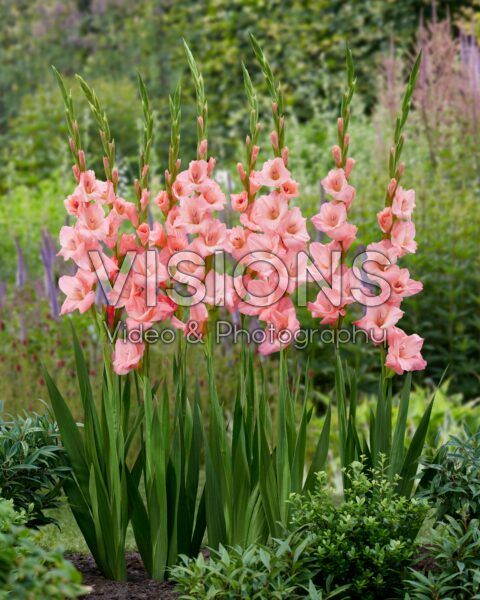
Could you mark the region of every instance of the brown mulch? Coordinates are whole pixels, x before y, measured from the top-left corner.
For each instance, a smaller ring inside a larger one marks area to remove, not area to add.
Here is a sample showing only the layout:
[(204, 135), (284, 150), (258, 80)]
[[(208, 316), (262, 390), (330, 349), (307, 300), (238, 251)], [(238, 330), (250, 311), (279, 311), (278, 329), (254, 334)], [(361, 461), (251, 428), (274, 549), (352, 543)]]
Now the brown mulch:
[(106, 579), (97, 568), (91, 555), (76, 553), (67, 555), (68, 558), (83, 575), (83, 584), (92, 587), (92, 592), (82, 597), (91, 600), (99, 599), (106, 600), (173, 600), (178, 599), (179, 595), (173, 591), (173, 584), (149, 579), (142, 564), (138, 553), (130, 552), (126, 555), (128, 578), (128, 582), (117, 582)]

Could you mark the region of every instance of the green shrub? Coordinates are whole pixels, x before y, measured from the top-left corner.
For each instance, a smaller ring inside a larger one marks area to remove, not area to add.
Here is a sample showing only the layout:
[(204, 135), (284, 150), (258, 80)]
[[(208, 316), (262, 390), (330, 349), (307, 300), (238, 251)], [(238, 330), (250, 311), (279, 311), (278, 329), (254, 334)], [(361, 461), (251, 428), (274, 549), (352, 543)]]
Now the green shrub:
[(236, 600), (242, 598), (248, 598), (252, 600), (274, 599), (281, 600), (295, 600), (309, 596), (313, 600), (326, 600), (339, 595), (345, 588), (324, 594), (315, 588), (311, 580), (313, 573), (308, 555), (303, 552), (305, 547), (311, 542), (308, 536), (293, 534), (283, 540), (275, 540), (268, 546), (258, 544), (249, 546), (244, 549), (238, 546), (227, 549), (221, 545), (218, 551), (211, 551), (210, 558), (206, 559), (202, 553), (194, 560), (182, 555), (182, 564), (171, 569), (171, 576), (177, 583), (177, 590), (182, 593), (180, 598), (185, 600), (196, 599), (217, 599)]
[(391, 597), (395, 589), (401, 586), (401, 578), (406, 574), (417, 549), (415, 539), (427, 512), (427, 505), (423, 501), (399, 496), (395, 492), (395, 485), (385, 479), (381, 470), (367, 471), (362, 463), (354, 463), (348, 471), (352, 487), (345, 492), (345, 501), (340, 504), (336, 503), (332, 492), (326, 484), (326, 473), (319, 473), (317, 487), (313, 493), (292, 496), (291, 532), (287, 538), (273, 540), (268, 546), (253, 545), (244, 550), (237, 547), (212, 552), (209, 561), (202, 554), (196, 559), (182, 558), (182, 565), (172, 568), (171, 573), (185, 599), (210, 598), (294, 599), (307, 597), (315, 599), (334, 597), (372, 599)]
[(454, 436), (441, 448), (434, 459), (425, 469), (420, 484), (421, 491), (419, 495), (427, 499), (437, 510), (437, 519), (441, 520), (445, 517), (449, 517), (467, 522), (473, 519), (480, 519), (480, 430), (471, 436), (467, 433), (466, 437)]
[(401, 577), (409, 566), (417, 547), (415, 539), (426, 515), (427, 507), (425, 502), (400, 496), (395, 493), (396, 482), (391, 483), (385, 478), (381, 469), (367, 471), (362, 463), (352, 463), (347, 472), (351, 487), (345, 491), (345, 501), (337, 505), (326, 483), (325, 473), (319, 473), (317, 489), (305, 497), (298, 495), (293, 497), (292, 526), (303, 530), (313, 538), (304, 551), (315, 566), (316, 574), (312, 580), (317, 586), (323, 588), (329, 575), (333, 576), (333, 583), (338, 586), (349, 584), (348, 597), (366, 599), (387, 598), (398, 585)]
[(78, 597), (88, 591), (81, 583), (81, 576), (71, 563), (64, 559), (61, 551), (45, 551), (36, 544), (32, 531), (23, 526), (26, 516), (24, 512), (18, 513), (14, 510), (12, 501), (0, 500), (0, 600), (8, 599), (23, 600), (61, 600)]
[(16, 510), (22, 509), (26, 512), (29, 526), (38, 526), (54, 522), (53, 518), (45, 515), (44, 511), (58, 506), (58, 501), (64, 479), (69, 474), (69, 469), (66, 465), (64, 451), (60, 444), (57, 426), (53, 423), (48, 415), (39, 415), (35, 413), (29, 416), (13, 418), (7, 422), (0, 413), (0, 496), (6, 499), (11, 499)]

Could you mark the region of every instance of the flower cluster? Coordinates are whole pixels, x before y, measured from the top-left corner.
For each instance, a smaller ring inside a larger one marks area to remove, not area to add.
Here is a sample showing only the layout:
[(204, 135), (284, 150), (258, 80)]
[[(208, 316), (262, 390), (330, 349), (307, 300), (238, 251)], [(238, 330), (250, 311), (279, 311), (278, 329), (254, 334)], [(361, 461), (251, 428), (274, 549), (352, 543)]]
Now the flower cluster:
[[(408, 269), (399, 267), (398, 259), (409, 253), (415, 253), (417, 248), (415, 237), (415, 226), (412, 220), (412, 214), (415, 207), (415, 193), (413, 189), (405, 190), (398, 182), (397, 178), (392, 178), (387, 190), (385, 208), (377, 214), (378, 223), (383, 235), (382, 241), (367, 245), (367, 264), (370, 273), (379, 274), (389, 285), (389, 297), (379, 306), (367, 308), (364, 317), (355, 324), (369, 332), (372, 342), (377, 343), (385, 331), (388, 342), (388, 352), (385, 365), (399, 375), (405, 371), (422, 370), (427, 366), (421, 355), (423, 339), (416, 334), (408, 335), (396, 325), (404, 313), (400, 307), (404, 298), (415, 295), (423, 289), (422, 283), (411, 278)], [(370, 252), (375, 252), (375, 260), (368, 260)], [(403, 165), (399, 174), (403, 173)], [(378, 256), (383, 257), (379, 261)]]
[[(229, 235), (234, 259), (245, 266), (249, 273), (242, 280), (243, 293), (238, 308), (242, 314), (254, 316), (266, 323), (271, 335), (260, 344), (259, 351), (266, 355), (279, 350), (290, 343), (299, 326), (294, 305), (290, 296), (303, 281), (299, 274), (302, 257), (306, 260), (306, 250), (309, 237), (306, 227), (306, 220), (298, 207), (290, 207), (290, 201), (298, 195), (298, 183), (292, 179), (288, 167), (288, 147), (282, 148), (282, 155), (266, 161), (260, 170), (254, 169), (259, 149), (255, 147), (252, 153), (252, 159), (247, 172), (242, 164), (238, 163), (238, 170), (244, 189), (242, 193), (232, 195), (231, 203), (234, 210), (240, 213), (240, 225), (231, 229)], [(271, 136), (274, 149), (278, 139), (274, 131)], [(283, 337), (286, 331), (289, 336)]]

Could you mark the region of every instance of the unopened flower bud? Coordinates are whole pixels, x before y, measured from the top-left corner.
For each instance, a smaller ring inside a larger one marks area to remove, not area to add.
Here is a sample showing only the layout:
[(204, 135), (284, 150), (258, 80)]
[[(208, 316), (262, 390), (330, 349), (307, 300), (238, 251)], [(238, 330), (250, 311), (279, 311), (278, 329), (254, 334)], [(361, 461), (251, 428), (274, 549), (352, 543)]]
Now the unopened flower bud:
[(279, 120), (280, 129), (283, 130), (284, 128), (285, 120), (283, 116), (281, 116)]
[(147, 176), (149, 169), (149, 165), (147, 164), (145, 164), (142, 170), (142, 179), (143, 179)]
[(215, 158), (211, 157), (210, 157), (209, 161), (208, 159), (207, 172), (208, 176), (210, 177), (213, 170), (215, 166), (216, 162)]
[(278, 135), (276, 131), (272, 131), (270, 135), (270, 139), (274, 150), (278, 149), (279, 144)]
[(78, 158), (80, 167), (81, 170), (85, 170), (86, 166), (85, 154), (83, 150), (79, 150), (78, 154)]
[(79, 182), (80, 178), (80, 170), (78, 166), (78, 165), (74, 164), (72, 168), (73, 174), (77, 182)]
[(344, 146), (347, 147), (348, 147), (349, 143), (349, 134), (345, 134), (344, 139)]
[(241, 162), (237, 163), (237, 170), (239, 175), (242, 182), (244, 182), (246, 177), (246, 173), (242, 164)]
[(112, 182), (116, 185), (118, 182), (119, 176), (118, 169), (115, 167), (112, 172)]
[(343, 132), (344, 127), (344, 123), (343, 118), (339, 117), (337, 121), (337, 125), (338, 131), (340, 134)]
[(109, 172), (110, 166), (109, 162), (108, 157), (104, 156), (103, 159), (103, 163), (106, 174), (107, 173)]
[(334, 145), (332, 149), (332, 152), (333, 158), (337, 167), (341, 164), (342, 160), (340, 147), (338, 145)]
[(288, 166), (289, 152), (288, 147), (285, 146), (282, 150), (282, 158), (284, 163), (286, 167)]
[(251, 140), (250, 135), (247, 135), (246, 138), (246, 144), (247, 148), (251, 143)]
[(170, 170), (165, 170), (165, 181), (168, 183), (172, 182), (171, 181), (171, 175), (169, 171)]
[(75, 143), (73, 139), (74, 138), (69, 138), (69, 144), (70, 148), (73, 153), (76, 153), (76, 148)]
[(200, 142), (199, 147), (199, 149), (198, 150), (200, 158), (203, 158), (206, 154), (207, 153), (208, 141), (205, 139), (204, 139)]
[(252, 161), (252, 165), (255, 163), (258, 157), (260, 149), (260, 147), (256, 145), (254, 145), (252, 149), (251, 160)]
[(398, 171), (399, 176), (402, 176), (404, 172), (405, 166), (403, 162), (402, 162), (399, 164)]
[(276, 102), (272, 102), (272, 111), (275, 115), (277, 113), (278, 109), (278, 104)]
[(397, 186), (397, 180), (394, 178), (392, 178), (389, 183), (387, 190), (389, 197), (393, 197), (393, 195)]
[(352, 158), (350, 157), (348, 158), (347, 158), (345, 166), (345, 176), (348, 178), (350, 175), (352, 171), (356, 161)]
[(140, 197), (140, 185), (138, 179), (135, 179), (134, 184), (135, 194), (136, 192), (137, 197)]
[(181, 159), (177, 159), (175, 165), (177, 171), (179, 171), (181, 166)]
[(203, 130), (204, 121), (202, 116), (198, 116), (197, 121), (197, 123), (201, 130), (202, 128)]

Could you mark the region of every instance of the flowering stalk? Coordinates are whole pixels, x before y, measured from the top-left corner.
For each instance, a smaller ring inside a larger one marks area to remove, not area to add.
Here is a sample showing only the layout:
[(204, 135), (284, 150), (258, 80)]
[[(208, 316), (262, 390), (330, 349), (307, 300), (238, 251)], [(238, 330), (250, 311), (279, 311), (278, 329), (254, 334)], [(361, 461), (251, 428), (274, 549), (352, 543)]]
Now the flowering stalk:
[(205, 158), (207, 150), (207, 146), (206, 142), (207, 138), (207, 126), (208, 110), (204, 86), (203, 78), (199, 70), (195, 60), (187, 44), (184, 39), (184, 46), (194, 85), (196, 94), (197, 110), (197, 159), (201, 160)]
[(80, 75), (76, 76), (85, 95), (99, 127), (101, 140), (104, 152), (104, 157), (103, 161), (106, 178), (113, 183), (114, 191), (117, 192), (118, 182), (118, 172), (115, 166), (115, 142), (111, 134), (108, 120), (106, 114), (102, 109), (96, 93), (85, 81)]
[(81, 146), (78, 124), (76, 119), (71, 90), (67, 90), (62, 77), (56, 68), (53, 65), (52, 68), (61, 92), (64, 104), (67, 125), (69, 133), (69, 145), (75, 164), (74, 172), (77, 180), (79, 179), (79, 173), (86, 170), (85, 160), (85, 156)]
[(153, 112), (151, 108), (147, 90), (142, 77), (138, 74), (139, 87), (142, 103), (142, 108), (144, 121), (143, 130), (143, 147), (140, 154), (139, 161), (139, 178), (135, 180), (135, 189), (140, 213), (138, 221), (143, 222), (146, 220), (148, 208), (148, 181), (150, 162), (150, 156), (153, 139), (153, 125), (154, 123)]
[(173, 195), (172, 188), (180, 169), (179, 150), (180, 146), (181, 102), (181, 86), (179, 81), (173, 95), (169, 95), (169, 103), (171, 123), (171, 130), (169, 151), (168, 160), (168, 168), (165, 172), (165, 177), (166, 189), (168, 197), (168, 209), (172, 206), (176, 200)]

